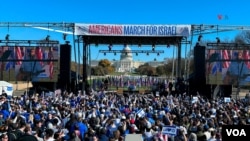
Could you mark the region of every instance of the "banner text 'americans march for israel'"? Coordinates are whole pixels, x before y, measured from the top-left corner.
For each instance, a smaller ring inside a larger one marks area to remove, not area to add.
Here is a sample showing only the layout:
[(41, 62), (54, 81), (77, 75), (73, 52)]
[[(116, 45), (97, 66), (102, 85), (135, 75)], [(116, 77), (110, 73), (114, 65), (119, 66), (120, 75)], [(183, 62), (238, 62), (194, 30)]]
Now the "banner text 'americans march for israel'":
[(189, 36), (190, 30), (190, 26), (188, 25), (112, 25), (92, 24), (87, 24), (80, 25), (82, 24), (76, 24), (76, 26), (75, 30), (77, 35), (92, 35), (121, 36)]

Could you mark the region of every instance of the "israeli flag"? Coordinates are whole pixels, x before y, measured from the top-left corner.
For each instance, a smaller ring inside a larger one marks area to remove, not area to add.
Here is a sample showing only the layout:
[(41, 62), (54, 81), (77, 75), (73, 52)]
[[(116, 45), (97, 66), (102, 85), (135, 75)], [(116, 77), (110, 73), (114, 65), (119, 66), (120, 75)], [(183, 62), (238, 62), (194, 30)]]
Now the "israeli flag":
[(144, 117), (146, 114), (144, 110), (142, 109), (140, 109), (137, 113), (138, 117)]

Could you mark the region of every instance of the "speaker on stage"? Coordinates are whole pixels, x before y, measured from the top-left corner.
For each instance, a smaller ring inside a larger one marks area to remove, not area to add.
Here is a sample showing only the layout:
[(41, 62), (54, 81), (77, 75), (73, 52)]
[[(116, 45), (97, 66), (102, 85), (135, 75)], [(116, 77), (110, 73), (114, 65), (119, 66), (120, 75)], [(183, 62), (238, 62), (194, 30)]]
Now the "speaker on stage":
[(60, 45), (60, 67), (59, 82), (59, 86), (63, 89), (70, 91), (71, 74), (71, 45), (67, 44), (64, 44)]

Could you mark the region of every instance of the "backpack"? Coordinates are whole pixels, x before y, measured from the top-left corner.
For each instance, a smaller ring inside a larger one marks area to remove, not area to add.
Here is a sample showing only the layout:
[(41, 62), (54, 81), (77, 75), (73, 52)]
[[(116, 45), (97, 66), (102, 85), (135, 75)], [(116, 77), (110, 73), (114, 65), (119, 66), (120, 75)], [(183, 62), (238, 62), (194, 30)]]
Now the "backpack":
[(8, 135), (8, 137), (9, 141), (15, 141), (23, 135), (25, 134), (23, 132), (19, 130), (14, 130), (16, 131), (11, 131)]

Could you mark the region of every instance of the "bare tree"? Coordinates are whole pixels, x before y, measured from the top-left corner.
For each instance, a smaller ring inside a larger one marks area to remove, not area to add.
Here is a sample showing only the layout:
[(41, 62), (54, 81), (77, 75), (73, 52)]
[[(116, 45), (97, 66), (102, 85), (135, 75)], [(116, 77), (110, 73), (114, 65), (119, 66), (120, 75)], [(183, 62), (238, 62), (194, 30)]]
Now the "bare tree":
[(235, 39), (235, 43), (242, 44), (250, 44), (250, 31), (244, 31), (240, 32), (240, 33), (236, 35)]

